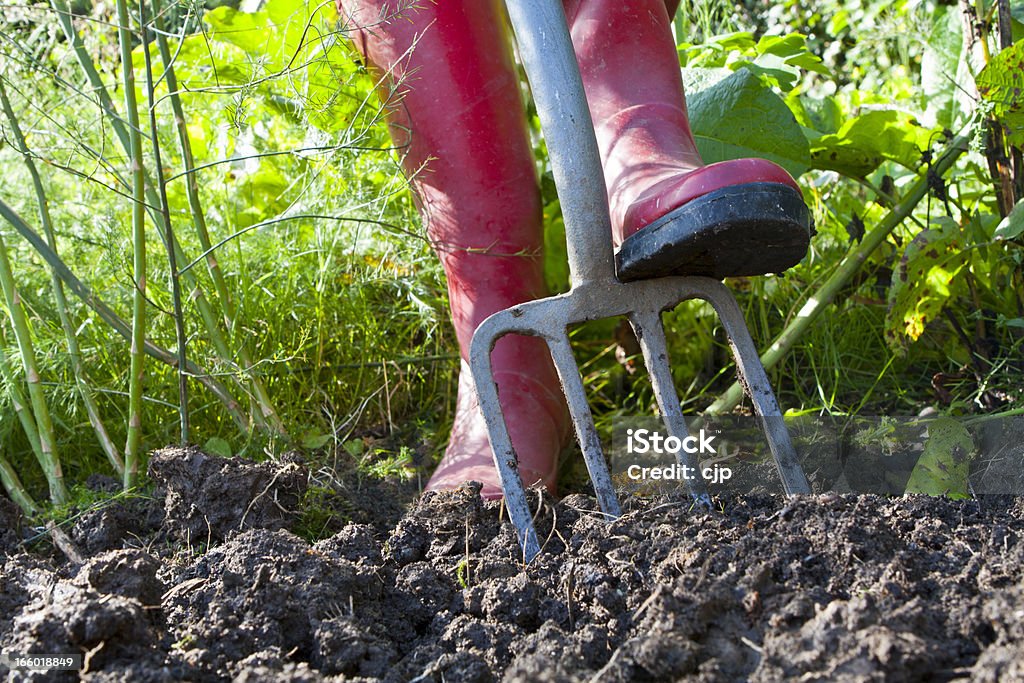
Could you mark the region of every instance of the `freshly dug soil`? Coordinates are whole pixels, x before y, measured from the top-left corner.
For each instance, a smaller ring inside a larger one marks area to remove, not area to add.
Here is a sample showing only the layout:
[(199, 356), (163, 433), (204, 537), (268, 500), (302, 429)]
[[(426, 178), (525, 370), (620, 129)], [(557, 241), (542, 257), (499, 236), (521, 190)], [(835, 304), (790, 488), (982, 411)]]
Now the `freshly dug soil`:
[[(79, 566), (39, 544), (15, 550), (0, 531), (0, 651), (11, 653), (88, 653), (83, 680), (309, 681), (322, 680), (451, 681), (816, 680), (1024, 680), (1024, 500), (1008, 497), (963, 501), (826, 494), (797, 500), (751, 495), (720, 499), (713, 511), (694, 509), (685, 498), (633, 499), (620, 519), (607, 523), (590, 497), (575, 493), (557, 502), (536, 493), (538, 533), (545, 541), (542, 556), (525, 568), (512, 530), (496, 503), (482, 503), (475, 488), (421, 496), (402, 518), (393, 518), (394, 501), (380, 500), (384, 516), (351, 523), (313, 545), (288, 530), (304, 487), (304, 469), (296, 462), (254, 464), (179, 450), (159, 454), (151, 471), (162, 493), (146, 510), (123, 510), (89, 518), (103, 530), (104, 545)], [(61, 680), (60, 675), (13, 672), (14, 680)], [(78, 528), (71, 538), (82, 547), (90, 535)]]

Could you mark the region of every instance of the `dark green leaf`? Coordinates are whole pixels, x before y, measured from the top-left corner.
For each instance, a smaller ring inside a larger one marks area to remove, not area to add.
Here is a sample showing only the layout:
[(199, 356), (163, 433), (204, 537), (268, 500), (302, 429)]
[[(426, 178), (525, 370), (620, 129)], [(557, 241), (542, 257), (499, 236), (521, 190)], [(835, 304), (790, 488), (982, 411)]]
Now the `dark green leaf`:
[(975, 451), (975, 446), (970, 434), (965, 427), (951, 417), (942, 416), (928, 423), (928, 440), (907, 484), (906, 492), (933, 495), (945, 495), (951, 498), (961, 499), (968, 497), (968, 476), (969, 462)]
[(743, 157), (761, 157), (778, 163), (795, 176), (799, 176), (809, 168), (810, 162), (808, 143), (799, 125), (783, 100), (749, 70), (742, 69), (710, 85), (707, 73), (697, 88), (691, 83), (688, 105), (693, 132), (701, 155), (707, 163)]

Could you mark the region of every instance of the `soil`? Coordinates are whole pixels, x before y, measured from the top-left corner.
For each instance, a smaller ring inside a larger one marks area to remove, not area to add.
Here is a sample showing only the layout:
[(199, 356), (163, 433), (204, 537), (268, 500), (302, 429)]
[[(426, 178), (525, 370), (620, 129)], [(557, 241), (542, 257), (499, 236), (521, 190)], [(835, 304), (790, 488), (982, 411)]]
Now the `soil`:
[[(357, 490), (364, 515), (314, 544), (295, 534), (309, 472), (296, 458), (259, 464), (208, 456), (196, 450), (167, 449), (154, 456), (150, 472), (160, 492), (154, 499), (121, 500), (78, 518), (63, 544), (20, 543), (39, 533), (19, 523), (17, 509), (0, 499), (0, 651), (8, 653), (84, 653), (87, 665), (83, 674), (9, 672), (13, 680), (263, 681), (370, 680), (401, 681), (553, 681), (716, 680), (894, 681), (935, 680), (1024, 681), (1024, 499), (1005, 496), (954, 502), (943, 498), (824, 494), (793, 501), (755, 494), (719, 498), (715, 510), (702, 510), (680, 497), (631, 498), (621, 519), (607, 523), (588, 495), (574, 494), (557, 501), (536, 492), (538, 533), (545, 540), (542, 556), (525, 568), (513, 532), (498, 503), (481, 502), (476, 487), (418, 497), (403, 515), (393, 497), (356, 485), (338, 487), (337, 496)], [(65, 557), (70, 542), (85, 556), (80, 563)]]

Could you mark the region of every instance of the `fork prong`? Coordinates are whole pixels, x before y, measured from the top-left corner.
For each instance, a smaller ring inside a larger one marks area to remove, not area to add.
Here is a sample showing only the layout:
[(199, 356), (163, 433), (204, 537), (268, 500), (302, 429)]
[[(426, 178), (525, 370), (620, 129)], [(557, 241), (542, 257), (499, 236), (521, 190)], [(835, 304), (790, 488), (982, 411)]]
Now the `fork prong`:
[(617, 517), (621, 515), (621, 511), (586, 396), (584, 386), (567, 336), (547, 338), (549, 347), (567, 402), (574, 426), (601, 510), (608, 516)]
[(479, 330), (471, 343), (470, 364), (479, 403), (487, 428), (490, 442), (504, 495), (504, 502), (514, 526), (527, 563), (533, 560), (540, 552), (539, 541), (536, 533), (522, 480), (518, 472), (518, 460), (515, 453), (500, 404), (497, 386), (493, 376), (490, 354), (497, 339), (502, 334), (486, 332), (495, 330), (498, 326), (492, 325), (482, 335)]
[(811, 493), (810, 485), (800, 465), (781, 412), (741, 312), (735, 300), (725, 287), (709, 288), (704, 296), (714, 307), (725, 329), (737, 366), (737, 372), (751, 399), (775, 460), (776, 466), (786, 495), (807, 494)]
[[(649, 310), (635, 312), (629, 316), (629, 320), (642, 350), (654, 394), (669, 434), (681, 440), (689, 435), (670, 369), (665, 335), (660, 312)], [(699, 464), (696, 454), (681, 450), (676, 454), (679, 464), (689, 467), (694, 476), (686, 481), (689, 492), (695, 500), (710, 507), (710, 500), (700, 470)]]

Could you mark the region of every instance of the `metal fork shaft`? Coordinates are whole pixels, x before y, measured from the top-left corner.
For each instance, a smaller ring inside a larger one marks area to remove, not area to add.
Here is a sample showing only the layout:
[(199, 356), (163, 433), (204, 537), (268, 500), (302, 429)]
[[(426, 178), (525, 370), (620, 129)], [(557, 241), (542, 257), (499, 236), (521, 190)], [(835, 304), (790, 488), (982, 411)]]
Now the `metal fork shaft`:
[(548, 148), (550, 162), (564, 218), (571, 283), (573, 287), (586, 282), (615, 281), (611, 226), (605, 184), (599, 150), (561, 0), (507, 0), (506, 4), (523, 65), (529, 81)]

